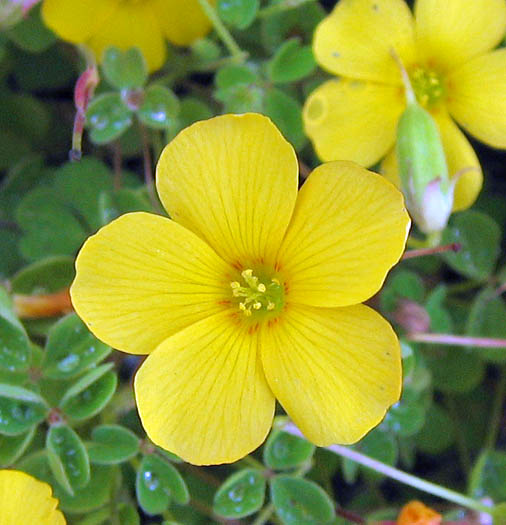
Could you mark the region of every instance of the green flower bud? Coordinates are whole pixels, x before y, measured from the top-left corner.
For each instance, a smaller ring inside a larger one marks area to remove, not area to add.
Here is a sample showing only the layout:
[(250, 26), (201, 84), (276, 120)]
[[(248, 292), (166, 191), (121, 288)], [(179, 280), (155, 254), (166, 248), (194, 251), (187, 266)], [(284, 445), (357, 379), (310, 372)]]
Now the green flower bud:
[(453, 207), (453, 198), (455, 181), (450, 179), (445, 156), (438, 129), (431, 115), (416, 102), (408, 102), (407, 107), (399, 121), (397, 132), (397, 153), (402, 191), (405, 195), (407, 207), (413, 219), (422, 232), (429, 234), (443, 230), (447, 223)]
[(417, 101), (408, 76), (399, 59), (394, 55), (399, 64), (406, 90), (407, 106), (398, 123), (396, 152), (398, 160), (401, 188), (404, 194), (408, 211), (421, 231), (427, 234), (431, 234), (442, 231), (447, 224), (453, 205), (454, 189), (456, 178), (450, 178), (440, 135), (436, 124), (432, 117)]

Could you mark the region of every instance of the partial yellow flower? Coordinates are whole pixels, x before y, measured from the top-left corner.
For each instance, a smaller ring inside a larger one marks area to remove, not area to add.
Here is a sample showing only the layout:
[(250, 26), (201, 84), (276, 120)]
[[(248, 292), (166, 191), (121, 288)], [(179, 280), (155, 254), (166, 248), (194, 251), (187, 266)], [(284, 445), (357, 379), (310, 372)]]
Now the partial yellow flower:
[(14, 470), (0, 470), (0, 525), (65, 525), (66, 521), (63, 515), (57, 508), (58, 500), (52, 496), (52, 488), (46, 483), (42, 482), (23, 472)]
[(325, 82), (312, 93), (306, 102), (303, 113), (305, 128), (321, 160), (349, 159), (369, 167), (384, 158), (381, 170), (391, 181), (399, 185), (395, 148), (397, 122), (406, 105), (399, 69), (392, 55), (392, 49), (400, 57), (408, 72), (419, 103), (432, 114), (438, 125), (446, 155), (450, 174), (454, 175), (464, 168), (476, 168), (464, 173), (458, 181), (455, 189), (454, 210), (464, 209), (473, 204), (481, 188), (483, 175), (477, 158), (470, 144), (453, 119), (483, 142), (497, 148), (506, 148), (506, 49), (492, 51), (504, 36), (506, 29), (506, 0), (474, 0), (468, 3), (457, 0), (416, 0), (414, 17), (404, 0), (340, 0), (331, 14), (321, 22), (315, 33), (313, 48), (317, 60), (322, 67), (341, 78)]
[(63, 39), (76, 44), (85, 44), (93, 50), (100, 61), (106, 47), (114, 46), (124, 50), (133, 47), (141, 48), (151, 72), (158, 69), (164, 64), (166, 57), (166, 48), (165, 39), (176, 45), (188, 45), (207, 34), (211, 26), (210, 22), (200, 7), (198, 0), (44, 0), (42, 8), (43, 18), (47, 25)]
[(361, 302), (375, 294), (403, 251), (410, 222), (400, 192), (382, 177), (349, 162), (328, 163), (313, 171), (297, 196), (298, 166), (295, 152), (268, 118), (254, 114), (221, 116), (195, 124), (180, 133), (163, 151), (157, 170), (157, 190), (172, 220), (147, 213), (130, 213), (115, 220), (86, 241), (77, 258), (77, 276), (70, 290), (74, 307), (98, 338), (128, 353), (149, 354), (135, 377), (135, 392), (141, 420), (149, 437), (158, 445), (197, 465), (233, 462), (260, 446), (270, 429), (277, 398), (308, 439), (318, 445), (355, 442), (382, 420), (388, 407), (398, 400), (401, 386), (401, 366), (398, 340), (388, 322)]

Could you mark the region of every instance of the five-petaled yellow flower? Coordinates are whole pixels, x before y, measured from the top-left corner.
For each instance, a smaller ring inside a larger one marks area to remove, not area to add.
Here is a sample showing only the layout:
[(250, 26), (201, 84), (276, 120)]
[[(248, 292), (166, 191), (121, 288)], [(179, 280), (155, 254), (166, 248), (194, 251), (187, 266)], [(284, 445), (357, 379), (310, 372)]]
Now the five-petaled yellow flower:
[(298, 193), (298, 166), (295, 152), (268, 118), (255, 114), (221, 116), (194, 124), (180, 133), (163, 151), (157, 170), (157, 192), (172, 219), (145, 213), (130, 213), (115, 220), (86, 241), (77, 258), (77, 274), (71, 290), (73, 304), (92, 332), (111, 346), (134, 354), (149, 354), (135, 377), (135, 394), (142, 423), (151, 441), (195, 464), (231, 463), (257, 448), (269, 433), (277, 398), (307, 438), (318, 445), (355, 442), (382, 420), (387, 409), (398, 400), (401, 386), (401, 365), (398, 341), (387, 320), (360, 303), (375, 294), (403, 251), (410, 222), (400, 192), (382, 177), (349, 162), (333, 162), (316, 168)]
[(0, 525), (65, 525), (66, 521), (61, 512), (57, 510), (58, 500), (52, 497), (52, 488), (46, 483), (42, 482), (23, 472), (12, 470), (0, 470)]
[(397, 122), (405, 107), (405, 99), (399, 68), (392, 56), (392, 50), (399, 56), (408, 72), (418, 100), (434, 117), (438, 125), (446, 155), (450, 174), (454, 175), (464, 168), (478, 168), (464, 172), (456, 184), (454, 210), (465, 209), (473, 203), (481, 189), (482, 175), (478, 160), (471, 146), (452, 118), (473, 135), (493, 147), (506, 148), (506, 49), (492, 51), (506, 34), (506, 0), (416, 0), (414, 17), (404, 0), (340, 0), (334, 10), (316, 29), (313, 48), (317, 60), (323, 68), (342, 77), (326, 82), (315, 90), (306, 102), (304, 110), (305, 128), (322, 160), (349, 159), (369, 167), (387, 155), (382, 165), (382, 173), (398, 184), (397, 164), (394, 146)]
[(114, 46), (124, 50), (135, 46), (142, 50), (150, 71), (158, 70), (164, 63), (167, 55), (165, 39), (176, 45), (188, 45), (197, 39), (205, 36), (210, 29), (211, 25), (207, 17), (201, 9), (198, 0), (44, 0), (42, 10), (43, 18), (47, 25), (63, 39), (76, 44), (85, 44), (94, 51), (99, 60), (107, 47)]

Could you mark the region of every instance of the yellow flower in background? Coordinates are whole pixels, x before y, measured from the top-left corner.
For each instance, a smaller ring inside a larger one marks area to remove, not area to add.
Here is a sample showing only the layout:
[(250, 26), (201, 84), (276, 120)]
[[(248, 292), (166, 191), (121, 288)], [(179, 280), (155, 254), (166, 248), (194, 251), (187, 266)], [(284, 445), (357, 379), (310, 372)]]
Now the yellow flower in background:
[(52, 488), (46, 483), (42, 482), (23, 472), (12, 470), (0, 470), (0, 525), (65, 525), (66, 521), (61, 512), (57, 510), (58, 500), (52, 496)]
[(331, 14), (321, 22), (315, 33), (313, 48), (317, 60), (324, 69), (342, 77), (324, 83), (313, 92), (306, 102), (303, 113), (305, 128), (321, 160), (349, 159), (369, 167), (386, 156), (381, 171), (394, 182), (399, 182), (394, 147), (397, 123), (406, 105), (399, 69), (392, 57), (392, 49), (400, 57), (409, 75), (418, 100), (434, 117), (439, 128), (448, 163), (449, 172), (453, 175), (464, 168), (476, 167), (460, 176), (455, 189), (454, 210), (465, 209), (473, 203), (481, 189), (482, 175), (478, 160), (470, 144), (453, 119), (474, 136), (492, 147), (506, 148), (506, 49), (492, 51), (506, 34), (506, 0), (416, 0), (414, 17), (404, 0), (340, 0)]
[(139, 47), (145, 56), (150, 72), (158, 69), (164, 64), (166, 57), (166, 46), (165, 39), (176, 45), (188, 45), (207, 34), (211, 26), (210, 22), (200, 7), (198, 0), (44, 0), (42, 8), (43, 18), (47, 25), (63, 39), (76, 44), (85, 44), (91, 48), (100, 60), (105, 49), (112, 46), (125, 50), (132, 47)]
[(95, 335), (114, 347), (133, 354), (149, 354), (135, 377), (135, 394), (142, 423), (151, 441), (195, 464), (231, 463), (260, 446), (271, 428), (276, 397), (307, 438), (317, 445), (355, 442), (382, 420), (387, 409), (398, 400), (402, 385), (399, 343), (387, 320), (361, 303), (379, 291), (389, 269), (398, 261), (403, 251), (410, 223), (400, 192), (382, 177), (349, 162), (328, 163), (315, 169), (298, 193), (298, 163), (295, 152), (268, 118), (255, 114), (220, 116), (186, 128), (163, 150), (157, 169), (157, 190), (172, 220), (148, 213), (130, 213), (115, 220), (86, 241), (76, 260), (77, 276), (70, 290), (74, 307)]

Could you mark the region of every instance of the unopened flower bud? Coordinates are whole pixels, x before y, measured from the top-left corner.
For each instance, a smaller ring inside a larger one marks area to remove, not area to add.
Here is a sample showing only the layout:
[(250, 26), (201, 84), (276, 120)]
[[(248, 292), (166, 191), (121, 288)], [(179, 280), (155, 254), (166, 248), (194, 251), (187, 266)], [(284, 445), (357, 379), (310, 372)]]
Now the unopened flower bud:
[(401, 188), (404, 194), (408, 211), (421, 231), (427, 234), (434, 234), (444, 229), (450, 216), (453, 206), (454, 189), (457, 178), (450, 179), (445, 155), (438, 127), (430, 114), (418, 103), (407, 73), (398, 56), (392, 50), (392, 56), (398, 63), (405, 87), (407, 106), (398, 123), (396, 152), (399, 166), (399, 174), (401, 182)]
[(402, 190), (405, 196), (407, 208), (416, 224), (423, 233), (430, 234), (443, 230), (446, 226), (452, 210), (455, 181), (450, 179), (440, 135), (436, 124), (430, 114), (415, 101), (410, 101), (398, 124), (397, 137), (397, 153)]

